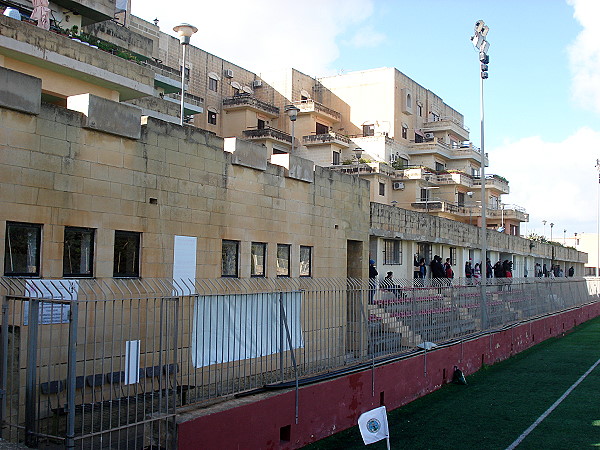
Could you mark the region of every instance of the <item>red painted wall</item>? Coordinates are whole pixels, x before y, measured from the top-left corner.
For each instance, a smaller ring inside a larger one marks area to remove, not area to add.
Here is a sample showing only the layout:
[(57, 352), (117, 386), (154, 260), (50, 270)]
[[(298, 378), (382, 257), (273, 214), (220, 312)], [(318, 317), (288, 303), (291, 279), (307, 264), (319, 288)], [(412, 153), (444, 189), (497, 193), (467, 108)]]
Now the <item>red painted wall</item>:
[[(295, 425), (295, 394), (293, 390), (229, 409), (194, 417), (187, 420), (185, 415), (179, 416), (178, 433), (178, 449), (294, 449), (356, 425), (360, 413), (379, 406), (381, 397), (388, 410), (392, 410), (437, 389), (451, 380), (454, 365), (458, 365), (466, 375), (473, 373), (484, 364), (490, 365), (507, 358), (551, 337), (557, 336), (590, 319), (600, 315), (600, 302), (554, 316), (544, 318), (487, 336), (435, 350), (374, 369), (375, 395), (372, 395), (372, 371), (368, 370), (317, 384), (301, 387), (299, 394), (299, 423)], [(290, 441), (280, 441), (282, 427), (289, 427)]]

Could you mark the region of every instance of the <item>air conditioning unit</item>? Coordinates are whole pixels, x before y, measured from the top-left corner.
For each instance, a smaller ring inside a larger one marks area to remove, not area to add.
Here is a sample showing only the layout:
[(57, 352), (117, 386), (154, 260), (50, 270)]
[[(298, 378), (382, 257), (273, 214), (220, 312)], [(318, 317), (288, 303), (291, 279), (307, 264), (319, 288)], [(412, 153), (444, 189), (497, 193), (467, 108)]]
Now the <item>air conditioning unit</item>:
[(430, 132), (426, 132), (425, 134), (424, 132), (424, 136), (426, 140), (433, 140), (434, 138), (434, 133)]
[(404, 183), (402, 182), (393, 182), (393, 189), (396, 190), (403, 190), (405, 187)]
[(232, 69), (225, 69), (224, 73), (225, 77), (229, 78), (233, 78), (234, 74)]
[(252, 83), (252, 87), (255, 88), (262, 87), (262, 80), (254, 80)]

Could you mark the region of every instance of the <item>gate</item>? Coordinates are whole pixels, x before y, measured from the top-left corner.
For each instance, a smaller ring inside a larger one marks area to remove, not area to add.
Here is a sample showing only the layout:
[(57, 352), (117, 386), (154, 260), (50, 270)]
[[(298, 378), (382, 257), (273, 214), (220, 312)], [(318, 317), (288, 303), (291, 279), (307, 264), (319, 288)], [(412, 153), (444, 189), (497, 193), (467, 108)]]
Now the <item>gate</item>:
[(0, 363), (0, 423), (4, 424), (0, 437), (15, 442), (23, 442), (30, 447), (51, 448), (175, 448), (174, 420), (177, 397), (177, 329), (180, 298), (148, 291), (127, 292), (120, 289), (117, 280), (113, 286), (103, 285), (99, 291), (97, 284), (66, 280), (46, 280), (2, 279), (2, 317), (0, 333), (1, 352)]

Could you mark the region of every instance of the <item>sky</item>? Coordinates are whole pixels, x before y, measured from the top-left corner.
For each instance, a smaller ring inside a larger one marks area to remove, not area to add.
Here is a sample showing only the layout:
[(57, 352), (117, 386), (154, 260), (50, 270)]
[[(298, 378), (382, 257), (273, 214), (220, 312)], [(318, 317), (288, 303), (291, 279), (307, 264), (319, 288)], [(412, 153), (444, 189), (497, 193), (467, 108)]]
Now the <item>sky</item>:
[(271, 70), (293, 67), (309, 75), (317, 77), (381, 67), (394, 67), (439, 96), (449, 105), (463, 114), (474, 145), (480, 147), (480, 91), (478, 54), (470, 41), (475, 22), (481, 18), (489, 27), (489, 79), (484, 82), (484, 147), (489, 156), (488, 174), (498, 174), (508, 179), (511, 193), (502, 197), (504, 203), (524, 207), (531, 219), (523, 225), (522, 234), (536, 233), (550, 238), (550, 223), (554, 223), (552, 239), (559, 242), (578, 233), (597, 233), (600, 196), (599, 173), (595, 163), (600, 156), (600, 25), (600, 0), (382, 0), (230, 0), (226, 2), (195, 2), (172, 0), (167, 6), (159, 0), (132, 0), (132, 13), (148, 21), (158, 18), (161, 30), (174, 35), (171, 28), (185, 20), (200, 29), (192, 38), (192, 44), (258, 74)]

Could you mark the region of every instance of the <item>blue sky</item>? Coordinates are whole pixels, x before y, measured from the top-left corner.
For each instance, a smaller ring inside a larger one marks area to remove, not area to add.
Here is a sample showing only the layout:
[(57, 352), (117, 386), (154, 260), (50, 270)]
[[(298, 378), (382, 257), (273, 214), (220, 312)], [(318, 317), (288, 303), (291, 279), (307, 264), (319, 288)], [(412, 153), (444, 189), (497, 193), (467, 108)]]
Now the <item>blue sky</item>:
[(503, 198), (505, 203), (523, 206), (530, 214), (530, 223), (524, 226), (526, 232), (543, 233), (542, 220), (555, 223), (553, 239), (561, 241), (565, 228), (567, 238), (577, 232), (595, 233), (597, 229), (598, 173), (594, 166), (600, 154), (600, 30), (596, 24), (600, 19), (600, 0), (422, 0), (418, 2), (402, 0), (263, 0), (196, 3), (173, 0), (168, 9), (158, 0), (132, 0), (133, 13), (147, 20), (158, 19), (162, 31), (171, 32), (173, 26), (184, 20), (195, 25), (200, 29), (192, 38), (192, 44), (257, 73), (277, 68), (294, 67), (314, 77), (380, 67), (395, 67), (444, 99), (446, 103), (463, 113), (474, 144), (479, 146), (479, 74), (477, 53), (469, 40), (476, 20), (483, 19), (490, 28), (490, 77), (485, 83), (485, 147), (491, 161), (487, 172), (502, 175), (510, 181), (511, 194)]

